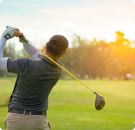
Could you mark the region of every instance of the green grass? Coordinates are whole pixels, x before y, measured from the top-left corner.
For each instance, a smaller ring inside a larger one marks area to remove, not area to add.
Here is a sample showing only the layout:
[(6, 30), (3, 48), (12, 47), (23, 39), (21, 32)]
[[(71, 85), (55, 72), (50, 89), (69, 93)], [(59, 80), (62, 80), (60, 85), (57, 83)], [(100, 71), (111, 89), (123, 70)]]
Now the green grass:
[[(135, 122), (135, 81), (124, 81), (94, 80), (83, 80), (83, 82), (98, 93), (102, 95), (105, 98), (106, 104), (103, 110), (98, 111), (94, 108), (95, 102), (95, 98), (96, 96), (92, 92), (77, 81), (75, 80), (60, 80), (57, 84), (53, 89), (49, 97), (49, 108), (47, 113), (48, 115), (48, 119), (51, 124), (52, 130), (131, 130), (135, 127), (132, 122)], [(11, 93), (12, 92), (15, 80), (14, 78), (10, 78), (11, 82), (10, 81), (6, 82), (0, 82), (0, 103), (2, 103)], [(0, 127), (4, 130), (4, 125), (3, 123), (6, 116), (7, 108), (8, 107), (0, 107)]]

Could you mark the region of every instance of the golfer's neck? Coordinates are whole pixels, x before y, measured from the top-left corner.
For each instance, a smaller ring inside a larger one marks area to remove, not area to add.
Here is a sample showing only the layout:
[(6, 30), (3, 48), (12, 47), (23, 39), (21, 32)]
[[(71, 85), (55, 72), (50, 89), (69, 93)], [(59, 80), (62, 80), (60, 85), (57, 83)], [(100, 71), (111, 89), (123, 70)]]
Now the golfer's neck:
[(45, 51), (44, 53), (48, 56), (55, 61), (56, 61), (58, 60), (51, 55)]

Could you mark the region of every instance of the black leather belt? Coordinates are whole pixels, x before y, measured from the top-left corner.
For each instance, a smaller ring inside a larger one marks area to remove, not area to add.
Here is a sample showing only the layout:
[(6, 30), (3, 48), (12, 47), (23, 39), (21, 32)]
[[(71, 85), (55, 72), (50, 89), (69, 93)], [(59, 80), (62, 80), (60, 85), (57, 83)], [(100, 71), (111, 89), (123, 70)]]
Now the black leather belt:
[(18, 109), (9, 108), (8, 111), (8, 112), (13, 113), (23, 114), (28, 115), (42, 115), (46, 116), (46, 112), (41, 112), (35, 111), (37, 112), (31, 111), (29, 111)]

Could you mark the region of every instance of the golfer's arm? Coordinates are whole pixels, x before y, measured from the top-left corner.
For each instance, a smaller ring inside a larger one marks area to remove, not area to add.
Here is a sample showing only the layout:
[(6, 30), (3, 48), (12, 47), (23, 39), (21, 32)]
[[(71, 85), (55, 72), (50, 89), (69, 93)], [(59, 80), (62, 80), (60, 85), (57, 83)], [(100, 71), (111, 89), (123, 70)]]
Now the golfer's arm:
[[(25, 42), (22, 42), (25, 50), (33, 59), (38, 59), (39, 52), (34, 48), (32, 46)], [(24, 38), (30, 42), (28, 43), (30, 43), (34, 46), (33, 42), (32, 44), (26, 37)]]
[(3, 58), (3, 49), (5, 45), (7, 40), (6, 40), (2, 37), (0, 37), (0, 70), (4, 70), (7, 71), (7, 62), (8, 58)]

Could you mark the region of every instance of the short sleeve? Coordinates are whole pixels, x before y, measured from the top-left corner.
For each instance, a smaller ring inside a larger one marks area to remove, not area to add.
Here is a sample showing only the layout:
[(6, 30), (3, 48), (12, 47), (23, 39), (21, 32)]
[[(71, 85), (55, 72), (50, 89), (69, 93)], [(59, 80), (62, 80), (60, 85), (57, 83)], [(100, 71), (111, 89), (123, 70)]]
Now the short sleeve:
[(29, 67), (30, 58), (22, 57), (20, 58), (8, 58), (7, 64), (7, 68), (8, 72), (13, 73), (19, 74), (22, 73), (22, 74), (28, 72), (26, 71), (30, 68)]

